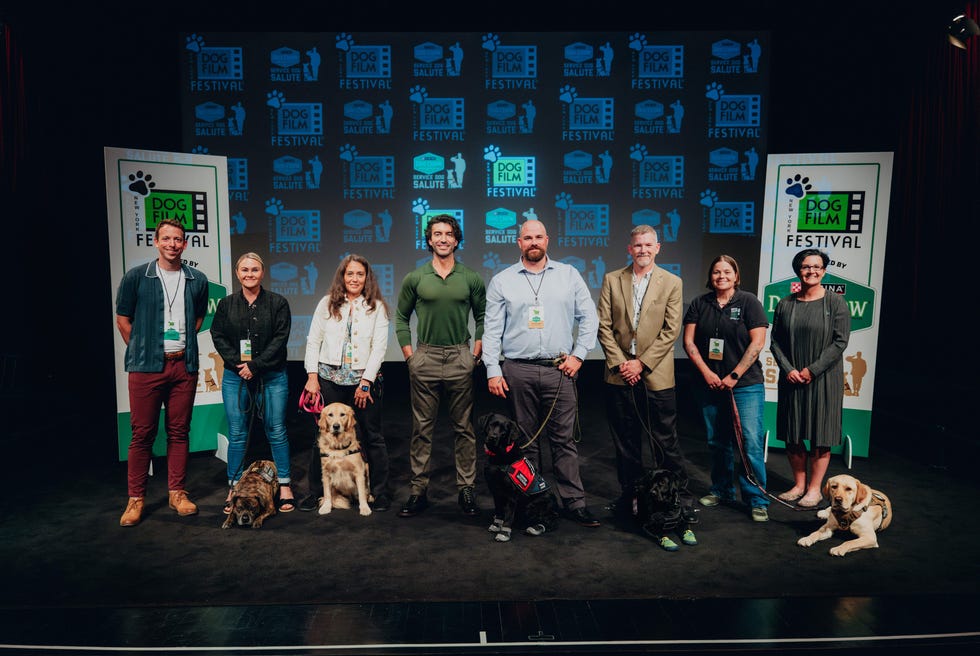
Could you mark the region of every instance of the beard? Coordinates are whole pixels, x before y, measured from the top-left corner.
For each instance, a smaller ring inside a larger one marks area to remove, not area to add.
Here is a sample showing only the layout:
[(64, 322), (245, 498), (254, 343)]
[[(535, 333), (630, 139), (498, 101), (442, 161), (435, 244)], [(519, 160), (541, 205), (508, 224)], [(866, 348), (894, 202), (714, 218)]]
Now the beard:
[(545, 257), (546, 253), (545, 249), (541, 248), (533, 247), (527, 250), (523, 255), (525, 259), (531, 262), (539, 262)]

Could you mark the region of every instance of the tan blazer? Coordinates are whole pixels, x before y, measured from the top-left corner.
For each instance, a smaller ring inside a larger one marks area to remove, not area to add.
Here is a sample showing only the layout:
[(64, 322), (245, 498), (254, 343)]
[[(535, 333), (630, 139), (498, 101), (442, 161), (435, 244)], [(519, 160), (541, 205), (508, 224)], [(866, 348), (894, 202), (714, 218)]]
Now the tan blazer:
[[(674, 345), (681, 333), (683, 300), (682, 282), (680, 278), (655, 265), (641, 307), (636, 337), (637, 343), (637, 357), (644, 365), (644, 383), (648, 389), (656, 391), (674, 387)], [(633, 307), (632, 286), (632, 265), (623, 269), (609, 273), (604, 277), (598, 305), (599, 325), (598, 338), (606, 359), (604, 382), (621, 385), (625, 384), (618, 372), (619, 365), (631, 358), (629, 351), (632, 338)]]

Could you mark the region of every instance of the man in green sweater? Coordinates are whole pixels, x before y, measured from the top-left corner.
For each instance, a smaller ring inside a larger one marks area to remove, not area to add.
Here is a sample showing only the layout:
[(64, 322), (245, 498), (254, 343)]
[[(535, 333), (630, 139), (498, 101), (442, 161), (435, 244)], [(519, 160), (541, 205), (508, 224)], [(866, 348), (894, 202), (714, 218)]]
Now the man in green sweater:
[[(447, 397), (449, 414), (455, 433), (455, 463), (459, 506), (466, 515), (474, 516), (479, 513), (475, 495), (476, 461), (476, 438), (472, 423), (473, 395), (472, 372), (481, 356), (486, 298), (485, 284), (479, 274), (456, 260), (455, 252), (463, 238), (460, 225), (452, 215), (440, 214), (429, 219), (425, 232), (428, 249), (433, 255), (432, 260), (406, 275), (399, 293), (396, 315), (396, 334), (408, 366), (413, 420), (410, 453), (412, 474), (410, 496), (399, 512), (399, 517), (414, 517), (428, 506), (427, 491), (431, 466), (432, 438), (441, 398)], [(417, 318), (417, 344), (413, 351), (410, 319), (413, 311)], [(472, 351), (470, 345), (469, 321), (471, 313), (475, 324)]]

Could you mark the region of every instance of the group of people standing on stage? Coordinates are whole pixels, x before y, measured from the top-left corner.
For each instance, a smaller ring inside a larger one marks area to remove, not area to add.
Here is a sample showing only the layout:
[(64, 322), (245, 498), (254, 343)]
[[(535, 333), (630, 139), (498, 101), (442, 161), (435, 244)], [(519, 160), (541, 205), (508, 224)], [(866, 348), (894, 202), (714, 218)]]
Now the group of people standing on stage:
[[(768, 321), (759, 299), (740, 288), (739, 264), (726, 254), (716, 257), (707, 271), (707, 293), (696, 298), (683, 314), (682, 279), (655, 264), (661, 245), (652, 226), (638, 225), (629, 234), (630, 265), (604, 276), (598, 306), (576, 268), (548, 257), (549, 235), (540, 220), (525, 221), (519, 232), (520, 260), (484, 283), (479, 274), (455, 259), (463, 235), (456, 218), (444, 214), (430, 218), (424, 233), (432, 259), (404, 277), (394, 312), (395, 332), (408, 366), (412, 416), (409, 490), (397, 516), (414, 517), (428, 508), (433, 434), (441, 401), (445, 400), (453, 432), (458, 505), (465, 515), (477, 515), (473, 371), (481, 361), (486, 367), (488, 392), (505, 400), (524, 436), (548, 440), (556, 492), (566, 517), (588, 528), (601, 525), (587, 507), (575, 436), (578, 400), (574, 380), (597, 339), (605, 355), (605, 403), (621, 493), (606, 508), (627, 513), (636, 481), (650, 465), (671, 469), (680, 481), (682, 513), (687, 525), (698, 522), (686, 461), (678, 439), (673, 346), (679, 337), (702, 379), (696, 390), (711, 455), (711, 488), (698, 502), (707, 507), (735, 500), (737, 485), (754, 521), (768, 521), (763, 421), (764, 389), (759, 356), (765, 346)], [(187, 243), (180, 223), (163, 220), (155, 232), (156, 260), (128, 271), (120, 284), (116, 305), (117, 325), (127, 346), (132, 436), (128, 456), (128, 503), (119, 524), (131, 527), (142, 520), (149, 464), (161, 406), (166, 410), (169, 505), (181, 516), (198, 512), (185, 489), (188, 437), (198, 366), (196, 335), (207, 309), (207, 277), (180, 260)], [(801, 288), (780, 301), (775, 311), (770, 346), (779, 368), (777, 435), (785, 441), (794, 484), (778, 497), (806, 508), (818, 506), (831, 448), (841, 442), (844, 349), (849, 338), (849, 314), (843, 299), (820, 285), (830, 258), (825, 253), (808, 248), (792, 260)], [(280, 480), (279, 511), (315, 510), (322, 494), (317, 451), (312, 449), (308, 494), (301, 498), (293, 492), (285, 415), (288, 390), (286, 345), (291, 322), (287, 299), (263, 288), (264, 262), (256, 253), (245, 253), (234, 268), (242, 289), (219, 301), (210, 331), (225, 368), (221, 389), (229, 427), (227, 474), (229, 492), (241, 475), (252, 421), (261, 418)], [(354, 410), (371, 477), (372, 509), (383, 512), (391, 507), (388, 451), (382, 430), (383, 366), (391, 314), (368, 260), (350, 254), (339, 263), (330, 288), (315, 309), (306, 343), (304, 397), (348, 403)], [(524, 454), (540, 468), (540, 439), (529, 439)], [(689, 528), (680, 538), (689, 545), (698, 542)], [(673, 551), (677, 546), (668, 538), (660, 544)], [(652, 453), (644, 465), (644, 443)]]

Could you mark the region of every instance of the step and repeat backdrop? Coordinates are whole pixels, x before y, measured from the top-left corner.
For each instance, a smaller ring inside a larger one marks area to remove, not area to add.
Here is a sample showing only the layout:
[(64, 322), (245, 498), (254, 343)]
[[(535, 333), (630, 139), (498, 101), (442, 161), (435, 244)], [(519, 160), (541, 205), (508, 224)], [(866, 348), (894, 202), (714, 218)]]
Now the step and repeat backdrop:
[[(767, 32), (634, 32), (477, 33), (182, 33), (182, 142), (186, 152), (227, 157), (232, 261), (247, 250), (259, 253), (266, 261), (265, 287), (288, 297), (294, 315), (289, 358), (302, 360), (310, 315), (329, 286), (340, 258), (354, 252), (369, 259), (393, 308), (403, 275), (430, 258), (423, 232), (429, 216), (448, 212), (461, 222), (465, 238), (456, 256), (487, 279), (519, 258), (516, 236), (523, 220), (543, 220), (550, 235), (549, 256), (575, 266), (597, 296), (604, 273), (628, 264), (625, 246), (633, 225), (653, 224), (663, 244), (657, 263), (685, 279), (685, 302), (703, 292), (708, 262), (719, 253), (730, 253), (742, 263), (744, 287), (751, 290), (758, 274), (760, 225), (765, 179), (769, 36)], [(388, 359), (401, 359), (392, 331)]]

